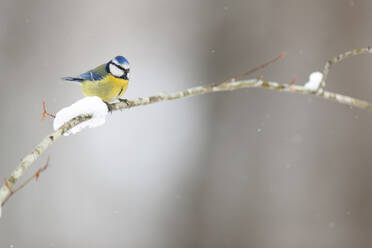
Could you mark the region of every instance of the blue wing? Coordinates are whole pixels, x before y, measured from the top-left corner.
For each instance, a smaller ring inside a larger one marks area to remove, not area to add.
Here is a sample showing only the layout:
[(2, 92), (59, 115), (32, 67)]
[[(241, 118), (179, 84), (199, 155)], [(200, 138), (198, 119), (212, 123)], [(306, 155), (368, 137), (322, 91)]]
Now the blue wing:
[(79, 78), (86, 80), (93, 81), (97, 81), (103, 79), (103, 75), (97, 73), (93, 71), (89, 71), (85, 73), (84, 73), (79, 76)]
[(107, 74), (105, 67), (106, 67), (105, 64), (102, 65), (94, 69), (89, 71), (82, 74), (77, 77), (66, 77), (62, 78), (63, 80), (70, 81), (82, 82), (86, 80), (91, 81), (98, 81), (103, 79)]

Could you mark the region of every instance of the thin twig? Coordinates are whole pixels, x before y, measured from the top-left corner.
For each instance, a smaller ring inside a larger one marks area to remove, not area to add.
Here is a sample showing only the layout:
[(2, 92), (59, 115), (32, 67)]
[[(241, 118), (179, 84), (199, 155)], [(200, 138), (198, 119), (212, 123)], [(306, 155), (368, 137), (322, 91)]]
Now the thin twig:
[(3, 201), (1, 204), (1, 207), (16, 193), (22, 189), (34, 179), (37, 181), (41, 173), (46, 170), (49, 166), (50, 160), (50, 158), (49, 155), (46, 163), (43, 167), (39, 168), (39, 170), (32, 176), (25, 181), (19, 186), (15, 189), (13, 190), (10, 188), (7, 182), (7, 180), (5, 180), (5, 185), (8, 185), (7, 187), (9, 187), (10, 193)]
[(233, 77), (229, 78), (226, 80), (222, 82), (222, 83), (238, 81), (238, 80), (242, 79), (255, 72), (262, 70), (267, 67), (275, 63), (279, 60), (285, 57), (285, 53), (281, 53), (281, 54), (268, 62), (250, 70), (246, 72)]
[(288, 85), (290, 87), (295, 84), (297, 79), (295, 78), (293, 78)]
[(41, 121), (44, 121), (46, 117), (47, 116), (51, 116), (49, 117), (55, 118), (55, 115), (48, 113), (46, 107), (46, 103), (44, 100), (42, 103), (43, 107), (43, 111)]
[(326, 85), (327, 78), (331, 68), (331, 66), (337, 63), (341, 62), (345, 59), (356, 55), (367, 54), (372, 54), (372, 49), (371, 47), (367, 47), (367, 48), (356, 49), (340, 54), (337, 56), (327, 61), (324, 66), (323, 72), (323, 77), (319, 87), (319, 89), (324, 89)]

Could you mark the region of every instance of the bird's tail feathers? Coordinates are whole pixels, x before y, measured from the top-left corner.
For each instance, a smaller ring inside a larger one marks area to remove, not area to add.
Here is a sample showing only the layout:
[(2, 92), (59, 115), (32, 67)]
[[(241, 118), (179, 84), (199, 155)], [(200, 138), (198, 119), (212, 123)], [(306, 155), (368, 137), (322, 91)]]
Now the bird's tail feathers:
[(71, 77), (63, 77), (62, 79), (66, 81), (68, 81), (81, 82), (85, 80), (81, 78)]

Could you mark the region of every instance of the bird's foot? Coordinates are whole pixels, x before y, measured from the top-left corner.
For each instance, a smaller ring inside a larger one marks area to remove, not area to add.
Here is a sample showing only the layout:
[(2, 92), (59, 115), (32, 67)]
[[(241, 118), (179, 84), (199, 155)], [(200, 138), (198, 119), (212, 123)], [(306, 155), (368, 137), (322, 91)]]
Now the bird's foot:
[(112, 114), (112, 112), (113, 108), (112, 110), (112, 105), (109, 103), (105, 101), (103, 102), (107, 105), (108, 111), (108, 112)]
[(123, 99), (119, 98), (118, 100), (121, 102), (124, 102), (128, 107), (130, 104), (128, 99)]

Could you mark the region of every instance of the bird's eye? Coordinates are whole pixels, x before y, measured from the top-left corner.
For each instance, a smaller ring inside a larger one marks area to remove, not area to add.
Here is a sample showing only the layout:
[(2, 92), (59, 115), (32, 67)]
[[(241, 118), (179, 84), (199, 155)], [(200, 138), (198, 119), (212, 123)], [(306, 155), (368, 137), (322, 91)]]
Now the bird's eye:
[(110, 73), (116, 77), (120, 77), (123, 76), (124, 72), (124, 71), (113, 64), (110, 64), (109, 67)]

